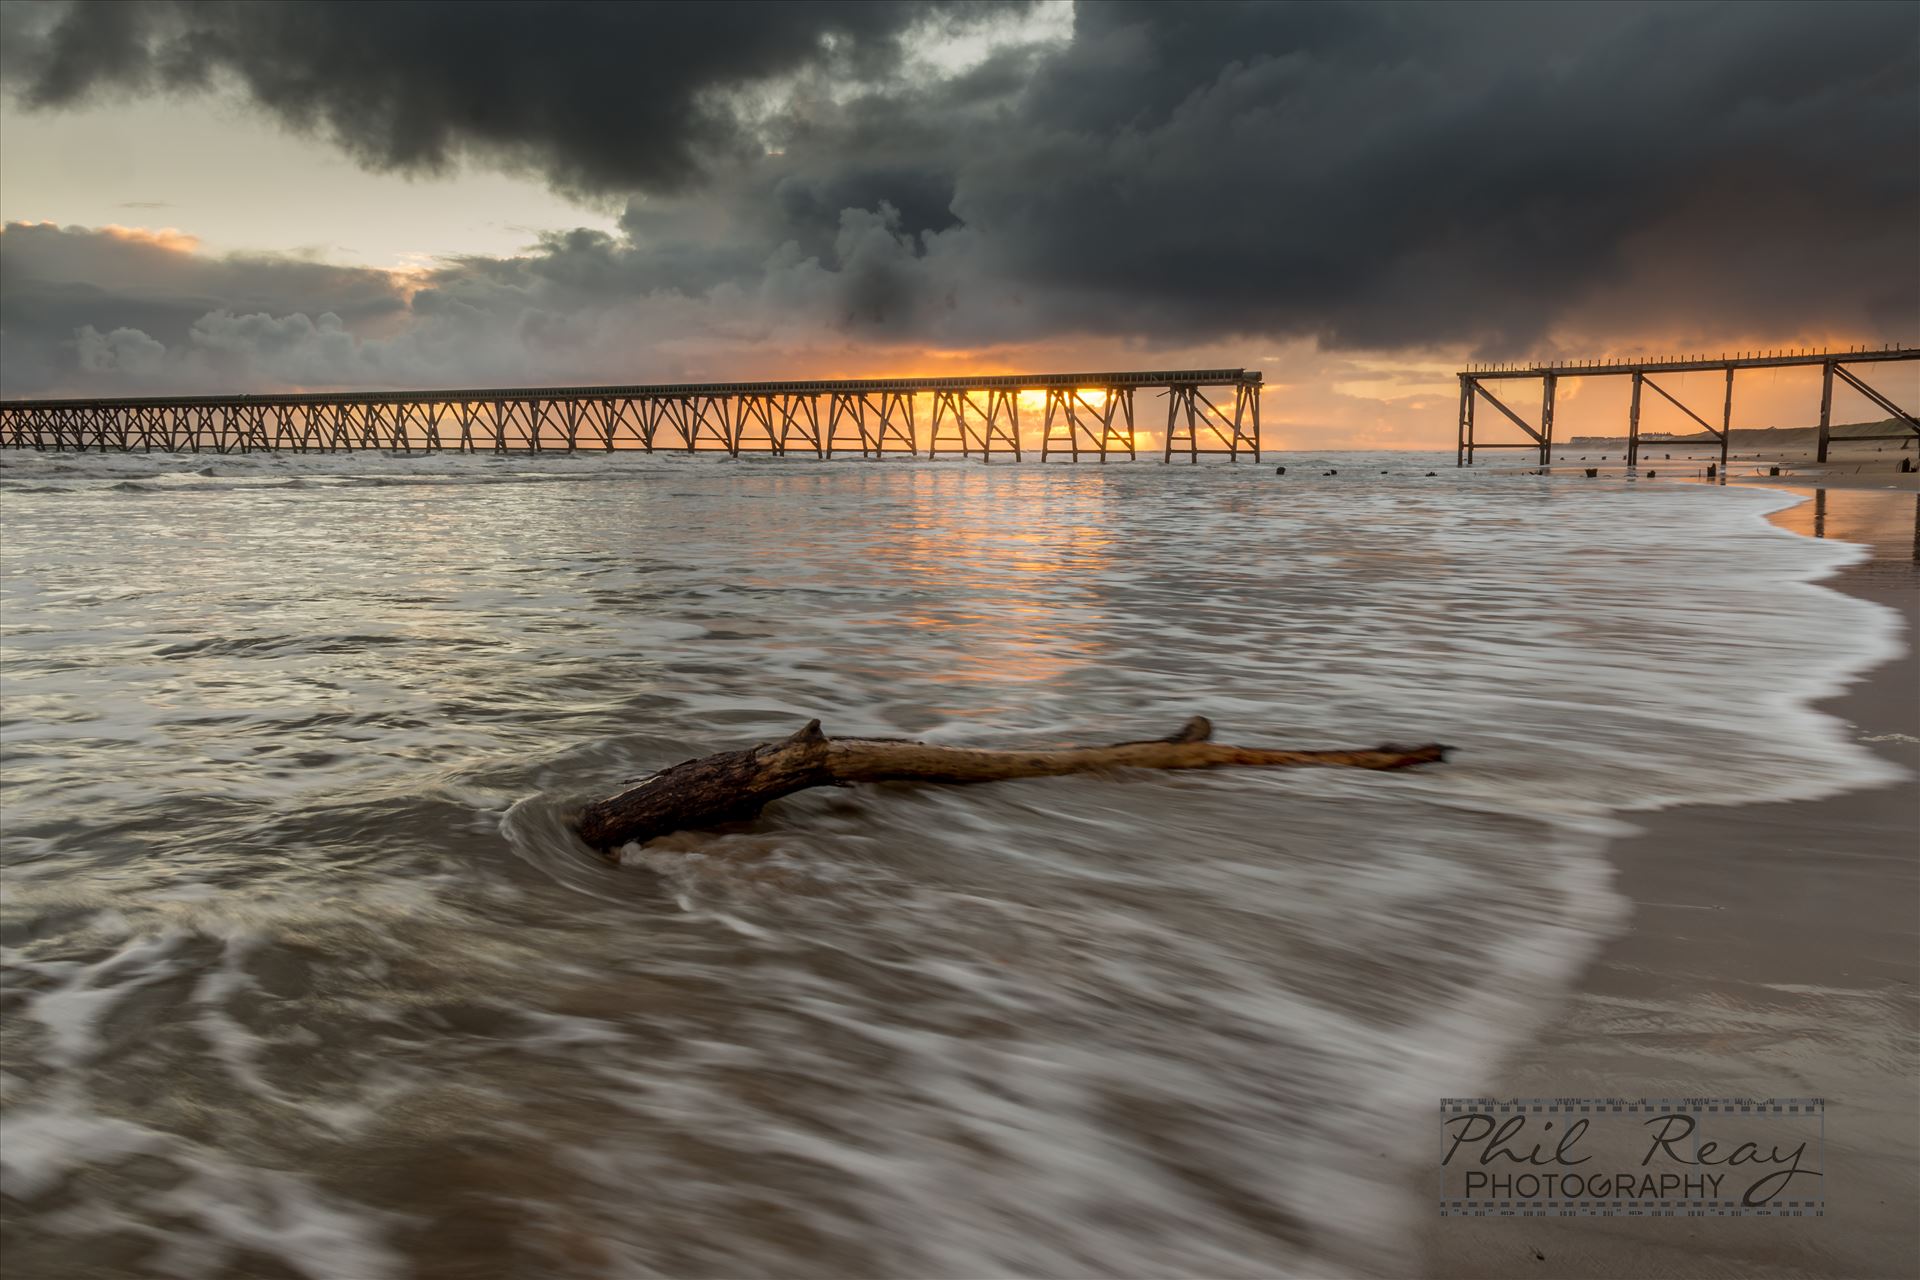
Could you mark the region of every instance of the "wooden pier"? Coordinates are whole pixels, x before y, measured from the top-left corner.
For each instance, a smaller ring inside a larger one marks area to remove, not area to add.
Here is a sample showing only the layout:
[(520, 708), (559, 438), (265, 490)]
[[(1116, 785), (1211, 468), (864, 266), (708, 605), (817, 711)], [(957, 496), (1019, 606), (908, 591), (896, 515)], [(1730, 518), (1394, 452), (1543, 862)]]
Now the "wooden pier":
[[(214, 452), (379, 450), (401, 452), (673, 451), (882, 457), (892, 454), (1022, 459), (1021, 396), (1043, 398), (1040, 461), (1136, 460), (1136, 397), (1144, 392), (1166, 399), (1162, 462), (1211, 454), (1259, 462), (1260, 371), (1209, 369), (957, 377), (613, 386), (0, 401), (0, 447), (44, 450)], [(1160, 426), (1158, 410), (1146, 405), (1152, 425)]]
[[(1627, 424), (1627, 466), (1637, 466), (1640, 448), (1640, 422), (1643, 391), (1649, 389), (1672, 404), (1719, 442), (1721, 469), (1727, 464), (1732, 427), (1735, 374), (1738, 370), (1814, 366), (1824, 369), (1818, 433), (1817, 462), (1828, 461), (1833, 393), (1836, 379), (1853, 388), (1906, 427), (1900, 433), (1851, 437), (1847, 440), (1910, 440), (1920, 436), (1920, 419), (1868, 384), (1860, 366), (1920, 359), (1920, 347), (1887, 347), (1878, 349), (1767, 351), (1654, 359), (1471, 367), (1458, 373), (1460, 386), (1456, 466), (1471, 466), (1478, 449), (1537, 449), (1540, 465), (1551, 464), (1556, 388), (1562, 378), (1628, 376), (1633, 380)], [(1672, 374), (1724, 370), (1724, 393), (1719, 406), (1719, 426), (1715, 426), (1653, 379), (1654, 374)], [(1487, 382), (1538, 379), (1543, 387), (1538, 425), (1530, 422), (1493, 392)], [(1482, 440), (1476, 434), (1476, 406), (1482, 399), (1525, 435), (1523, 440)]]

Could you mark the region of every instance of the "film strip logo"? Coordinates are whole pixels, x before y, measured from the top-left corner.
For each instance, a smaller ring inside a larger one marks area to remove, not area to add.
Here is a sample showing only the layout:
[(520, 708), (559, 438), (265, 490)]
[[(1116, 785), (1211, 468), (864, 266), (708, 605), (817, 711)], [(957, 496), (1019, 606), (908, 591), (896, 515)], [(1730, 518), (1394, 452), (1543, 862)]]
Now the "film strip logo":
[(1626, 1216), (1631, 1217), (1824, 1217), (1824, 1098), (1529, 1099), (1454, 1098), (1440, 1101), (1440, 1215), (1446, 1217)]

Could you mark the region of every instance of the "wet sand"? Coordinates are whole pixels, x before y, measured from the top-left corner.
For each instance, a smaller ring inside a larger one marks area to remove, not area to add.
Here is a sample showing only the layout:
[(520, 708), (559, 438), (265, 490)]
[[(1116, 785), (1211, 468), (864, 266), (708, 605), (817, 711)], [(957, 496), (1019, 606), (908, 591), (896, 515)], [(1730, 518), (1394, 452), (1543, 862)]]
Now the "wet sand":
[(1808, 491), (1811, 484), (1826, 490), (1920, 492), (1920, 472), (1902, 473), (1881, 469), (1865, 470), (1847, 469), (1822, 471), (1817, 465), (1795, 468), (1792, 473), (1778, 476), (1732, 474), (1728, 478), (1730, 482), (1765, 487), (1783, 487), (1798, 491)]
[[(1428, 1235), (1426, 1273), (1441, 1277), (1603, 1277), (1630, 1276), (1893, 1277), (1920, 1274), (1920, 998), (1915, 983), (1920, 974), (1920, 796), (1911, 777), (1892, 786), (1815, 801), (1728, 808), (1702, 806), (1638, 816), (1643, 833), (1613, 847), (1618, 889), (1634, 903), (1628, 931), (1600, 954), (1569, 1002), (1497, 1076), (1493, 1095), (1565, 1097), (1814, 1096), (1826, 1098), (1827, 1216), (1817, 1219), (1436, 1219)], [(1908, 651), (1822, 706), (1851, 725), (1859, 742), (1920, 774), (1920, 663), (1911, 646), (1920, 629), (1920, 563), (1910, 494), (1836, 491), (1777, 514), (1776, 523), (1799, 532), (1871, 543), (1876, 557), (1843, 571), (1828, 585), (1899, 608), (1907, 623)]]

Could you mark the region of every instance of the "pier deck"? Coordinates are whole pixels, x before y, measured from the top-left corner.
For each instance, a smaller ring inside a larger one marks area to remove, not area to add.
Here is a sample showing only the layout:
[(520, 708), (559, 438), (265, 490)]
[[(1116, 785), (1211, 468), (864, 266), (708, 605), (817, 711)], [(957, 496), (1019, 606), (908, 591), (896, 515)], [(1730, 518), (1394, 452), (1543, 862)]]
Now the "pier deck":
[[(1577, 377), (1626, 376), (1633, 380), (1627, 427), (1627, 466), (1637, 466), (1641, 442), (1640, 425), (1643, 391), (1650, 389), (1685, 414), (1719, 443), (1721, 469), (1727, 464), (1732, 427), (1735, 372), (1742, 370), (1813, 366), (1822, 367), (1823, 379), (1817, 442), (1817, 462), (1828, 462), (1833, 394), (1836, 379), (1856, 390), (1906, 428), (1887, 435), (1849, 436), (1848, 440), (1913, 439), (1920, 435), (1920, 419), (1868, 384), (1858, 366), (1920, 360), (1920, 348), (1890, 346), (1879, 349), (1763, 351), (1661, 358), (1470, 366), (1457, 375), (1460, 382), (1456, 466), (1471, 466), (1479, 449), (1536, 449), (1541, 466), (1551, 463), (1556, 392), (1559, 379)], [(1724, 370), (1725, 384), (1717, 427), (1652, 379), (1654, 374)], [(1538, 424), (1529, 421), (1486, 386), (1490, 382), (1534, 379), (1543, 385)], [(1485, 440), (1477, 433), (1476, 408), (1482, 399), (1525, 436), (1521, 440)]]
[(1259, 461), (1259, 370), (1205, 369), (843, 380), (301, 393), (0, 401), (0, 447), (87, 451), (331, 452), (352, 450), (492, 452), (657, 451), (883, 456), (890, 454), (1022, 459), (1021, 396), (1043, 399), (1040, 461), (1137, 459), (1135, 397), (1144, 390), (1166, 399), (1162, 462), (1216, 454)]

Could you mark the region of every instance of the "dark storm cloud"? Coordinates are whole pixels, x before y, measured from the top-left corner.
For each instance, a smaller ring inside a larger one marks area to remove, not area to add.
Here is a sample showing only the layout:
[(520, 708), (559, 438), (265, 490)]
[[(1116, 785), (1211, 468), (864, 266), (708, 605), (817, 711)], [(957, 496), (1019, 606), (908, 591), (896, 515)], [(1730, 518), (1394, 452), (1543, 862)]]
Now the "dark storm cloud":
[(11, 4), (0, 63), (18, 100), (31, 107), (66, 107), (103, 95), (207, 89), (229, 79), (291, 126), (323, 131), (358, 159), (378, 169), (436, 170), (467, 154), (542, 173), (562, 189), (583, 192), (672, 188), (693, 179), (717, 158), (752, 153), (751, 109), (728, 95), (808, 70), (828, 70), (856, 81), (886, 77), (901, 57), (901, 36), (917, 24), (986, 20), (1005, 5), (928, 0), (732, 0), (728, 3), (653, 4), (520, 0), (456, 6), (439, 0), (381, 0), (376, 8), (327, 0), (278, 0), (270, 4), (147, 0), (137, 3)]
[[(464, 154), (537, 169), (560, 187), (631, 194), (619, 233), (553, 233), (520, 258), (448, 261), (410, 295), (404, 320), (429, 332), (485, 332), (495, 360), (517, 342), (535, 375), (608, 324), (636, 342), (691, 325), (749, 353), (786, 327), (950, 349), (1085, 335), (1178, 344), (1256, 335), (1379, 349), (1468, 344), (1486, 354), (1653, 337), (1709, 341), (1818, 333), (1910, 339), (1920, 327), (1920, 36), (1911, 7), (1897, 4), (1493, 5), (1081, 3), (1069, 42), (1004, 46), (960, 74), (931, 74), (915, 49), (926, 22), (972, 20), (911, 6), (469, 7), (290, 5), (43, 8), (8, 12), (7, 83), (26, 106), (205, 82), (220, 69), (289, 121), (323, 125), (369, 164), (417, 166)], [(143, 329), (146, 297), (60, 311), (61, 320)], [(451, 349), (423, 339), (411, 359)], [(387, 347), (389, 376), (411, 367)]]
[[(1902, 5), (1398, 6), (1100, 4), (1081, 7), (1074, 42), (1034, 84), (1019, 122), (993, 153), (966, 160), (954, 207), (1009, 275), (1049, 283), (1119, 329), (1279, 331), (1313, 334), (1334, 345), (1383, 346), (1463, 339), (1509, 349), (1532, 341), (1596, 287), (1650, 259), (1709, 261), (1705, 297), (1647, 296), (1642, 321), (1666, 322), (1669, 304), (1711, 309), (1733, 295), (1764, 313), (1721, 317), (1721, 327), (1831, 320), (1859, 325), (1866, 310), (1914, 323), (1920, 91), (1914, 11)], [(1781, 258), (1794, 259), (1791, 288), (1754, 287)]]
[(68, 328), (100, 318), (99, 299), (107, 299), (115, 322), (136, 324), (168, 342), (180, 337), (199, 316), (218, 308), (279, 313), (309, 309), (332, 311), (356, 323), (404, 311), (391, 274), (265, 254), (210, 258), (187, 252), (190, 243), (178, 235), (15, 223), (0, 231), (0, 276), (7, 284), (0, 296), (0, 321), (11, 335), (18, 328)]
[[(245, 255), (214, 258), (192, 253), (190, 242), (170, 234), (15, 223), (0, 230), (0, 346), (8, 392), (26, 394), (87, 374), (154, 388), (166, 385), (171, 374), (165, 353), (195, 353), (194, 372), (244, 372), (230, 339), (249, 330), (269, 350), (298, 332), (331, 330), (336, 349), (352, 330), (369, 331), (406, 320), (408, 302), (392, 274), (281, 257)], [(279, 327), (272, 333), (258, 328), (263, 320)], [(283, 366), (277, 373), (292, 376), (299, 371)], [(235, 328), (236, 317), (252, 318)]]

